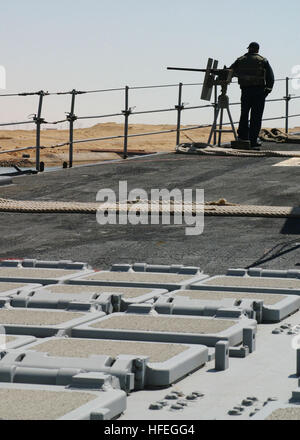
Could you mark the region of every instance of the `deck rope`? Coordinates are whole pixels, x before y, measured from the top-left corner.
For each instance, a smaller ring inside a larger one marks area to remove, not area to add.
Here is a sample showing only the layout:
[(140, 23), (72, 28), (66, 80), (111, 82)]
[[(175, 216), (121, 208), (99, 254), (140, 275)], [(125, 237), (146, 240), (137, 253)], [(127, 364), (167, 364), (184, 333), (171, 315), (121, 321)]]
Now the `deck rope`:
[(203, 205), (192, 203), (186, 204), (177, 203), (155, 202), (147, 200), (141, 200), (136, 202), (132, 202), (112, 204), (92, 202), (88, 203), (78, 202), (50, 201), (22, 201), (7, 199), (0, 199), (0, 212), (27, 213), (53, 213), (76, 214), (95, 214), (100, 211), (105, 212), (109, 211), (119, 213), (127, 213), (131, 212), (132, 206), (136, 204), (135, 209), (143, 213), (157, 213), (161, 215), (166, 212), (172, 215), (180, 213), (192, 213), (195, 215), (203, 210), (206, 216), (239, 217), (257, 217), (280, 218), (300, 218), (300, 207), (267, 206), (249, 205), (243, 205), (230, 203), (223, 199), (213, 202), (207, 202)]

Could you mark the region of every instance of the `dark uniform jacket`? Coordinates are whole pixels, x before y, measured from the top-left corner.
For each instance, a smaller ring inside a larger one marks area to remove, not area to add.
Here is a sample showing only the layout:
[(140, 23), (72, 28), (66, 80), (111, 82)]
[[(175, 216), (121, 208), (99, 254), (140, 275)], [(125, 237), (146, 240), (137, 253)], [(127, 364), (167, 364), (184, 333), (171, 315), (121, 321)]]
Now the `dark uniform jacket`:
[(267, 59), (263, 57), (257, 53), (247, 53), (239, 58), (234, 62), (230, 68), (234, 70), (234, 76), (237, 76), (241, 88), (252, 87), (263, 87), (270, 91), (271, 91), (274, 85), (274, 74), (272, 69)]

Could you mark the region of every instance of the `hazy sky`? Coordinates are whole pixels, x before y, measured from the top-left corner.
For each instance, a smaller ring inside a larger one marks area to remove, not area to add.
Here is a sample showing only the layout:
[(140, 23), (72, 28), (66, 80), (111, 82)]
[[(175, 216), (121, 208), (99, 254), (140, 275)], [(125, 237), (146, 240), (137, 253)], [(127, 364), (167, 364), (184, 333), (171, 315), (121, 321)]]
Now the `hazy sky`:
[[(179, 82), (202, 82), (203, 74), (166, 71), (167, 66), (205, 67), (208, 56), (228, 65), (245, 52), (250, 41), (258, 41), (261, 45), (261, 53), (269, 59), (277, 78), (291, 76), (292, 67), (300, 64), (299, 37), (299, 18), (300, 6), (298, 0), (252, 0), (248, 2), (241, 0), (184, 0), (52, 0), (48, 2), (39, 0), (1, 0), (1, 42), (0, 64), (5, 67), (7, 74), (7, 92), (17, 92), (39, 90), (62, 91), (74, 88), (85, 90), (154, 84), (175, 84)], [(80, 115), (88, 115), (117, 112), (124, 108), (122, 93), (114, 92), (79, 97), (76, 112)], [(177, 103), (177, 89), (159, 89), (143, 92), (131, 92), (130, 104), (139, 110), (170, 107)], [(36, 111), (37, 98), (0, 98), (0, 121), (5, 122), (15, 120), (26, 120), (28, 115)], [(62, 119), (69, 108), (69, 98), (51, 97), (45, 99), (45, 117), (50, 120)], [(134, 117), (131, 122), (173, 123), (176, 117), (175, 113)], [(184, 123), (206, 123), (211, 121), (211, 113), (204, 110), (184, 113)], [(183, 98), (192, 105), (200, 104), (200, 87), (188, 87)], [(283, 113), (284, 103), (268, 107), (266, 117)], [(272, 97), (282, 97), (285, 91), (282, 83), (277, 83)], [(229, 93), (232, 100), (239, 98), (238, 87), (233, 85)], [(292, 112), (299, 113), (300, 100), (296, 100), (291, 104)], [(234, 111), (235, 120), (238, 113), (237, 107)]]

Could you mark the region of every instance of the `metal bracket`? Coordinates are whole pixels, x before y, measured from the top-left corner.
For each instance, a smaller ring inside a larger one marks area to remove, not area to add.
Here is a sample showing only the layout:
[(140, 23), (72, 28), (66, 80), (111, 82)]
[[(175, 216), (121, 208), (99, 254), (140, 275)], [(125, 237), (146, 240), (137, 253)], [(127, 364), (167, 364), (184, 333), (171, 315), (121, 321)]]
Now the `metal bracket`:
[(70, 113), (66, 113), (66, 117), (67, 121), (72, 122), (76, 121), (78, 118), (75, 114)]
[(135, 108), (136, 107), (131, 107), (127, 110), (122, 110), (122, 113), (123, 115), (128, 117), (129, 116), (130, 116)]
[(36, 113), (33, 117), (33, 120), (36, 124), (40, 124), (47, 123), (44, 118), (37, 117)]

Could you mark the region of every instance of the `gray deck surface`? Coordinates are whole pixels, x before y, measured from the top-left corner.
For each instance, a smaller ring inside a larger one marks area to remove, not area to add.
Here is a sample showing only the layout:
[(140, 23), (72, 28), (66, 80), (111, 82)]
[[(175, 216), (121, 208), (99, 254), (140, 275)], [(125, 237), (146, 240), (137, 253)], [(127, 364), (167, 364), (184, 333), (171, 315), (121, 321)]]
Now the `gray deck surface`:
[(95, 399), (95, 395), (85, 392), (78, 392), (72, 393), (49, 391), (6, 389), (0, 389), (0, 419), (7, 420), (54, 420), (62, 416)]
[(266, 418), (266, 420), (300, 420), (300, 408), (281, 408), (283, 409), (278, 409), (274, 411), (271, 415)]
[(243, 293), (232, 293), (224, 291), (225, 292), (219, 291), (209, 291), (185, 290), (177, 291), (175, 296), (178, 297), (178, 296), (189, 297), (190, 299), (209, 300), (220, 300), (226, 298), (230, 298), (239, 300), (240, 299), (253, 299), (257, 301), (259, 300), (263, 300), (265, 305), (273, 305), (279, 302), (287, 297), (286, 295), (274, 294), (263, 294), (249, 293), (251, 294)]
[(84, 316), (84, 314), (80, 313), (56, 311), (40, 311), (25, 309), (7, 309), (0, 309), (0, 325), (5, 324), (28, 325), (42, 326), (45, 325), (56, 325), (64, 323), (80, 317)]
[(4, 336), (0, 334), (0, 343), (4, 342), (7, 343), (11, 342), (17, 339), (15, 338), (17, 337), (11, 336), (6, 335)]
[[(0, 213), (1, 236), (0, 241), (0, 253), (2, 258), (35, 258), (45, 260), (65, 259), (86, 261), (97, 269), (108, 269), (113, 264), (143, 262), (151, 264), (183, 264), (187, 266), (199, 266), (206, 273), (212, 275), (225, 273), (229, 267), (236, 268), (249, 266), (280, 242), (286, 244), (300, 238), (300, 221), (291, 219), (206, 217), (204, 234), (193, 237), (185, 236), (185, 225), (147, 225), (99, 226), (94, 215), (66, 214), (30, 214)], [(14, 185), (1, 188), (1, 197), (23, 200), (46, 200), (94, 202), (98, 191), (103, 188), (110, 188), (118, 193), (119, 180), (127, 180), (129, 191), (135, 188), (142, 188), (149, 192), (152, 188), (205, 189), (205, 201), (224, 199), (234, 203), (260, 205), (299, 206), (299, 167), (272, 166), (286, 159), (276, 158), (211, 157), (165, 154), (126, 161), (60, 170), (35, 176), (13, 177)], [(285, 269), (299, 268), (300, 261), (299, 246), (290, 244), (282, 254), (259, 265), (264, 268)], [(289, 145), (265, 144), (264, 148), (270, 149), (299, 151), (300, 145)]]
[(171, 283), (175, 283), (180, 282), (191, 279), (194, 276), (190, 275), (167, 274), (163, 273), (138, 273), (116, 272), (97, 272), (97, 273), (89, 275), (82, 277), (83, 280), (92, 281), (115, 281), (138, 282), (148, 282)]
[[(286, 403), (291, 397), (292, 391), (298, 387), (298, 379), (296, 375), (296, 352), (292, 348), (291, 343), (294, 336), (285, 334), (279, 335), (272, 334), (272, 330), (278, 327), (278, 324), (262, 324), (258, 326), (256, 351), (245, 359), (229, 358), (229, 369), (223, 372), (217, 372), (214, 368), (214, 361), (209, 362), (201, 369), (181, 381), (168, 390), (142, 391), (130, 395), (128, 399), (128, 408), (120, 420), (168, 420), (172, 421), (197, 420), (251, 420), (250, 415), (255, 408), (262, 409), (265, 402), (270, 398), (274, 398)], [(204, 398), (193, 402), (188, 402), (187, 408), (182, 411), (172, 411), (167, 407), (159, 411), (149, 411), (149, 405), (154, 402), (162, 400), (173, 390), (181, 391), (186, 395), (196, 391), (204, 393)], [(257, 403), (250, 407), (246, 407), (243, 413), (238, 416), (231, 416), (227, 413), (235, 406), (240, 406), (243, 400), (252, 395), (258, 399)], [(300, 312), (283, 321), (293, 325), (300, 324)]]
[(130, 330), (147, 331), (190, 333), (200, 333), (205, 334), (221, 332), (237, 324), (237, 321), (217, 319), (206, 319), (200, 317), (196, 319), (192, 318), (178, 318), (170, 317), (170, 318), (159, 316), (142, 316), (125, 314), (122, 316), (109, 316), (108, 318), (90, 325), (91, 328)]
[(300, 280), (296, 279), (283, 279), (273, 278), (241, 277), (237, 277), (225, 276), (223, 277), (217, 278), (210, 280), (204, 281), (204, 285), (210, 286), (243, 287), (251, 287), (272, 288), (281, 289), (279, 288), (288, 289), (300, 289)]
[(122, 294), (124, 298), (133, 298), (141, 296), (152, 292), (154, 289), (146, 288), (138, 288), (124, 287), (98, 286), (76, 285), (66, 285), (60, 284), (58, 285), (50, 285), (45, 287), (46, 291), (50, 291), (54, 293), (74, 294), (79, 293), (77, 294), (84, 293), (98, 293), (96, 294), (107, 293)]
[[(257, 267), (282, 270), (300, 269), (300, 219), (206, 217), (204, 234), (190, 237), (185, 235), (185, 225), (99, 226), (94, 215), (66, 214), (30, 214), (0, 213), (0, 254), (1, 258), (35, 258), (41, 260), (63, 260), (86, 261), (95, 268), (107, 270), (116, 263), (180, 264), (199, 267), (211, 276), (223, 274), (230, 268)], [(205, 201), (224, 199), (234, 203), (251, 205), (282, 206), (299, 206), (299, 167), (275, 166), (286, 158), (211, 157), (164, 154), (140, 159), (61, 170), (36, 176), (14, 177), (14, 185), (1, 188), (1, 197), (22, 200), (46, 200), (95, 202), (97, 191), (103, 188), (110, 188), (118, 192), (118, 180), (127, 180), (129, 191), (135, 188), (142, 188), (149, 191), (153, 188), (205, 189)], [(172, 411), (167, 407), (160, 411), (149, 411), (149, 404), (164, 399), (171, 390), (139, 391), (128, 396), (128, 408), (120, 420), (168, 420), (177, 422), (181, 420), (248, 419), (253, 407), (262, 408), (267, 398), (274, 397), (286, 403), (299, 382), (296, 376), (296, 353), (291, 344), (294, 336), (284, 333), (277, 335), (271, 333), (280, 324), (260, 324), (258, 328), (256, 351), (244, 359), (230, 358), (228, 371), (218, 372), (214, 371), (214, 361), (209, 362), (202, 368), (179, 382), (171, 389), (180, 390), (186, 395), (195, 391), (204, 392), (204, 398), (189, 403), (183, 411)], [(229, 416), (227, 412), (248, 396), (257, 396), (258, 402), (238, 417)], [(288, 145), (264, 144), (265, 149), (300, 151), (300, 145)], [(300, 324), (300, 311), (283, 321), (294, 326)], [(51, 418), (56, 407), (44, 396)], [(296, 280), (284, 279), (284, 287), (295, 287)], [(185, 319), (177, 317), (177, 331)], [(119, 329), (122, 323), (119, 317), (114, 327)], [(141, 324), (147, 327), (147, 321), (143, 315)], [(111, 325), (112, 321), (105, 319), (102, 323)], [(22, 402), (16, 395), (13, 402)], [(170, 327), (162, 324), (166, 331), (170, 331)], [(44, 325), (45, 316), (38, 320)], [(281, 287), (277, 278), (275, 287)], [(286, 412), (279, 416), (284, 418), (288, 416)], [(266, 283), (272, 283), (272, 279), (266, 279)], [(0, 401), (5, 402), (5, 395)]]
[(1, 283), (0, 281), (0, 292), (4, 292), (15, 289), (21, 289), (21, 288), (26, 286), (26, 284), (22, 283), (11, 283), (5, 282)]
[(50, 356), (67, 357), (73, 357), (84, 358), (93, 355), (107, 355), (115, 358), (118, 355), (131, 355), (150, 356), (150, 362), (163, 362), (185, 351), (188, 347), (184, 345), (176, 344), (141, 343), (140, 342), (95, 340), (83, 339), (64, 339), (57, 338), (35, 345), (32, 349), (36, 351), (48, 353)]
[(44, 287), (42, 291), (44, 291), (48, 293), (51, 292), (55, 293), (74, 294), (79, 293), (77, 294), (84, 293), (90, 293), (92, 294), (98, 292), (98, 288), (93, 286), (84, 286), (86, 285), (81, 286), (62, 284), (56, 284), (54, 285), (49, 285)]
[(53, 269), (44, 269), (38, 268), (34, 269), (28, 268), (20, 268), (0, 267), (0, 277), (19, 277), (31, 278), (29, 277), (36, 278), (52, 278), (54, 279), (66, 276), (76, 274), (77, 270)]

